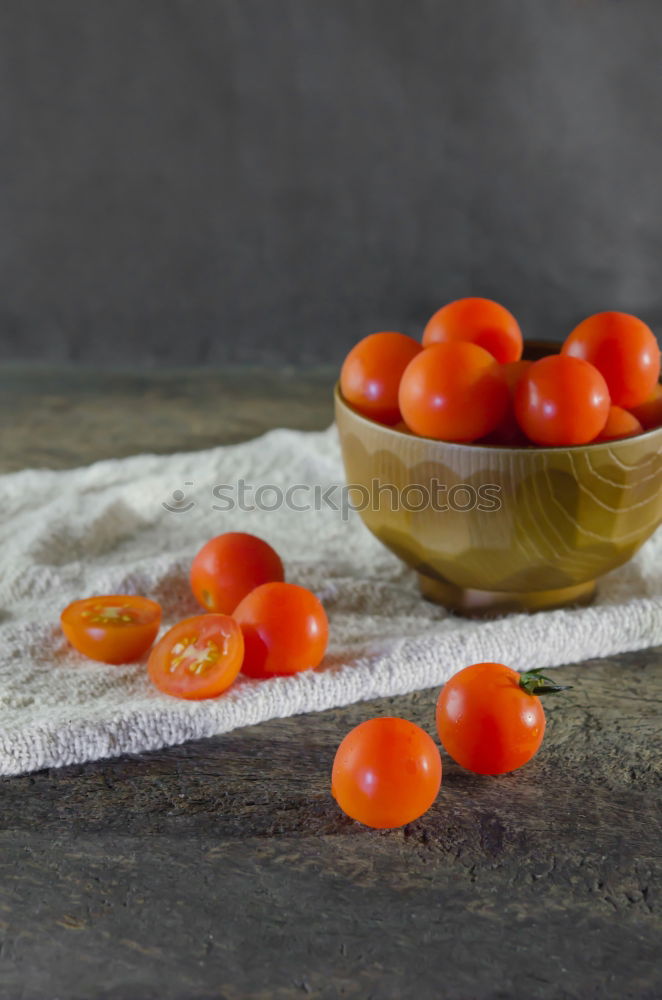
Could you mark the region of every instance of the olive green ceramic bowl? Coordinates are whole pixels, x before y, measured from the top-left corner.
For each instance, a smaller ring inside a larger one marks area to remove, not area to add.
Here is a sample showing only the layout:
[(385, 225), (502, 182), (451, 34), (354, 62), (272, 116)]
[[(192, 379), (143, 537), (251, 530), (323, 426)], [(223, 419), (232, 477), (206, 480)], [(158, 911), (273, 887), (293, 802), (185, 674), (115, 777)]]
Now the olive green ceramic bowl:
[[(420, 437), (375, 423), (359, 414), (344, 401), (337, 386), (335, 394), (336, 418), (350, 495), (368, 529), (418, 574), (421, 591), (428, 598), (464, 614), (502, 613), (514, 610), (529, 611), (591, 602), (598, 577), (627, 562), (662, 522), (662, 427), (622, 441), (566, 448), (505, 447), (450, 443)], [(557, 350), (559, 345), (530, 345), (526, 355), (534, 357)]]

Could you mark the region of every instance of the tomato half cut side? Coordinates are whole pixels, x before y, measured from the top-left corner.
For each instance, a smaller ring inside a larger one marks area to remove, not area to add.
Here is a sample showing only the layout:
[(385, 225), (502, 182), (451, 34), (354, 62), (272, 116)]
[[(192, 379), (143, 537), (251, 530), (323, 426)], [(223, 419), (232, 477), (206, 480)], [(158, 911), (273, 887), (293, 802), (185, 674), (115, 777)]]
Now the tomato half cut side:
[(161, 606), (156, 602), (144, 597), (132, 595), (109, 595), (92, 597), (72, 602), (62, 611), (60, 620), (63, 633), (71, 645), (84, 655), (94, 660), (111, 664), (129, 663), (139, 659), (153, 643), (159, 630), (161, 619)]
[(219, 614), (204, 614), (183, 620), (168, 631), (159, 641), (151, 652), (147, 666), (149, 676), (154, 685), (164, 693), (189, 700), (198, 700), (217, 697), (233, 683), (240, 670), (244, 654), (244, 644), (242, 632), (237, 623), (230, 616)]

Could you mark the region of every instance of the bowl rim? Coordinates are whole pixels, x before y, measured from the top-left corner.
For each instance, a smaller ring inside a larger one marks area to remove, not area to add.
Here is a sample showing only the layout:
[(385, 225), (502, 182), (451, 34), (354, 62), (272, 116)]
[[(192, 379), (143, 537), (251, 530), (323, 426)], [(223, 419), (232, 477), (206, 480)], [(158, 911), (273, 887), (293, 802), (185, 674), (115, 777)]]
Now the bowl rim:
[(576, 453), (591, 450), (607, 450), (652, 438), (658, 435), (662, 437), (662, 425), (628, 437), (601, 442), (590, 442), (586, 444), (563, 446), (538, 446), (533, 443), (526, 447), (506, 445), (494, 445), (469, 442), (453, 442), (404, 432), (388, 425), (382, 424), (362, 414), (343, 398), (340, 388), (340, 379), (334, 385), (334, 400), (359, 421), (372, 428), (377, 428), (402, 440), (411, 441), (412, 439), (454, 449), (470, 449), (492, 455), (496, 453), (505, 453), (509, 455), (527, 455), (547, 453), (572, 452)]

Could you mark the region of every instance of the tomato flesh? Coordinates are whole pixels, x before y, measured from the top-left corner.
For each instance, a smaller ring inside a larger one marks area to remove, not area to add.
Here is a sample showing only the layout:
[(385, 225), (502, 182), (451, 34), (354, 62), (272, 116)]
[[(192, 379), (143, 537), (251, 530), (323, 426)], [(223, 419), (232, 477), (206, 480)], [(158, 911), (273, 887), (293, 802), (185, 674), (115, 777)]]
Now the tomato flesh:
[(454, 675), (442, 688), (437, 701), (436, 718), (439, 737), (448, 754), (462, 767), (476, 773), (494, 775), (507, 773), (524, 765), (536, 754), (542, 742), (545, 729), (545, 714), (539, 698), (526, 692), (521, 686), (518, 672), (500, 663), (485, 662), (466, 667)]
[(244, 650), (242, 633), (235, 621), (227, 615), (209, 613), (185, 619), (169, 630), (154, 647), (149, 658), (147, 668), (150, 679), (160, 691), (173, 696), (191, 700), (200, 700), (218, 696), (232, 684), (240, 671)]
[(234, 617), (239, 624), (244, 635), (245, 653), (242, 670), (248, 676), (262, 679), (275, 676), (292, 674), (318, 666), (324, 655), (328, 640), (328, 620), (322, 604), (312, 592), (295, 584), (285, 583), (269, 583), (257, 588), (244, 598), (234, 611)]
[(241, 600), (252, 590), (263, 583), (284, 580), (284, 569), (279, 556), (269, 544), (257, 536), (239, 532), (229, 532), (213, 538), (202, 547), (193, 560), (190, 573), (191, 588), (198, 602), (208, 611), (230, 614)]
[(140, 596), (128, 595), (108, 595), (77, 600), (68, 605), (61, 613), (61, 625), (63, 633), (71, 645), (85, 656), (98, 661), (113, 664), (127, 663), (140, 659), (152, 644), (159, 630), (161, 618), (161, 606), (154, 601)]
[(367, 826), (378, 829), (397, 828), (415, 820), (425, 813), (436, 799), (442, 781), (442, 768), (439, 750), (429, 735), (416, 725), (404, 719), (387, 717), (370, 719), (351, 730), (338, 747), (332, 770), (332, 794), (341, 809), (349, 816)]

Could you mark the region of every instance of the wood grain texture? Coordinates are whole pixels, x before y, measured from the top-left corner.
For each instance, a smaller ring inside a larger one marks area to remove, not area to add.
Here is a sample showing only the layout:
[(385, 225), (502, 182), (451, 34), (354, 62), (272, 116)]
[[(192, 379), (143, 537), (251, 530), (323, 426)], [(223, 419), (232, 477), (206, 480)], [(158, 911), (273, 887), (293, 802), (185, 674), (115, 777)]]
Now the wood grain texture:
[(307, 373), (304, 379), (293, 369), (231, 368), (223, 370), (171, 371), (138, 374), (79, 369), (37, 369), (18, 365), (0, 367), (0, 473), (27, 467), (69, 468), (99, 460), (146, 452), (164, 453), (182, 450), (197, 450), (249, 439), (273, 427), (286, 426), (301, 429), (323, 429), (333, 421), (332, 387), (336, 376), (335, 370), (322, 368)]
[[(428, 815), (399, 832), (369, 832), (341, 815), (329, 795), (329, 774), (336, 746), (348, 728), (374, 714), (402, 714), (433, 732), (434, 690), (265, 724), (171, 750), (0, 781), (0, 996), (4, 1000), (244, 1000), (288, 1000), (300, 997), (447, 1000), (598, 1000), (658, 1000), (662, 990), (659, 958), (661, 857), (659, 738), (662, 697), (662, 649), (562, 668), (554, 675), (574, 688), (547, 702), (548, 732), (541, 753), (525, 770), (497, 779), (471, 776), (444, 757), (443, 792)], [(178, 420), (168, 421), (171, 387), (166, 394), (159, 379), (91, 378), (86, 387), (45, 382), (46, 374), (3, 388), (2, 417), (28, 415), (34, 428), (49, 428), (41, 441), (24, 429), (23, 453), (29, 463), (73, 464), (97, 454), (126, 454), (150, 441), (154, 450), (166, 450), (176, 427), (175, 447), (198, 446), (216, 415), (216, 396), (194, 375), (177, 376)], [(244, 376), (245, 403), (238, 387), (218, 435), (232, 440), (267, 427), (274, 414), (290, 425), (326, 426), (332, 406), (316, 378), (293, 380), (287, 375)], [(2, 452), (4, 467), (18, 467), (19, 450)], [(262, 386), (263, 406), (248, 384)], [(82, 420), (89, 432), (73, 433)]]

